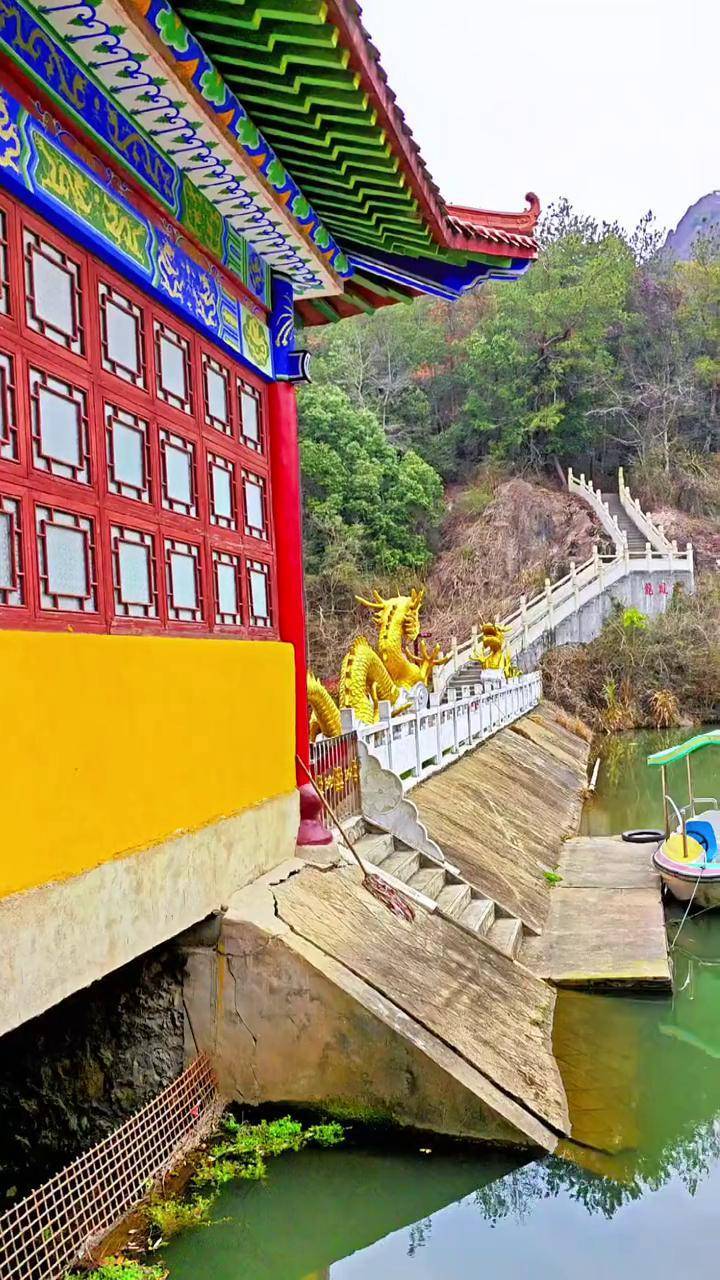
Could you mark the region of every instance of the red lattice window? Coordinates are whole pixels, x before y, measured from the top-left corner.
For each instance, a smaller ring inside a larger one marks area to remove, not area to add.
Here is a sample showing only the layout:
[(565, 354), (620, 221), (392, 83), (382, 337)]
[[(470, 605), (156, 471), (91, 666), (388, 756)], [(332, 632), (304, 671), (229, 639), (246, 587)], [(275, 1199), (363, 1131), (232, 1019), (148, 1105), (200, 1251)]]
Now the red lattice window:
[(160, 618), (157, 591), (157, 573), (154, 535), (150, 532), (114, 525), (110, 529), (112, 557), (114, 602), (115, 614), (119, 617), (150, 620)]
[(195, 446), (183, 437), (162, 428), (159, 433), (162, 477), (162, 504), (165, 509), (175, 513), (193, 517), (197, 516), (197, 487), (196, 454)]
[(98, 609), (95, 538), (93, 518), (60, 509), (38, 506), (36, 510), (36, 528), (41, 609), (68, 612), (96, 613)]
[(143, 309), (101, 280), (99, 288), (102, 363), (105, 370), (141, 389), (146, 388), (146, 369)]
[(107, 485), (110, 493), (149, 504), (152, 499), (149, 424), (137, 415), (115, 405), (105, 404), (107, 474)]
[(17, 406), (14, 365), (12, 355), (0, 350), (0, 460), (15, 462), (19, 459), (18, 444)]
[(177, 622), (198, 623), (203, 619), (202, 575), (200, 549), (197, 545), (174, 539), (165, 539), (166, 582), (168, 615)]
[(238, 393), (240, 416), (240, 437), (243, 444), (254, 451), (261, 453), (264, 448), (264, 440), (261, 399), (256, 389), (243, 380), (238, 380)]
[(225, 366), (205, 352), (202, 357), (203, 377), (204, 418), (206, 424), (228, 435), (232, 435), (233, 430), (231, 404), (231, 377)]
[(21, 503), (18, 498), (0, 493), (0, 606), (15, 608), (22, 607), (26, 601), (25, 577), (22, 535)]
[(231, 553), (215, 549), (213, 553), (213, 577), (216, 625), (223, 626), (241, 627), (243, 623), (241, 562), (239, 557)]
[(213, 453), (208, 453), (208, 471), (210, 518), (212, 524), (225, 529), (232, 530), (237, 529), (235, 486), (235, 466), (229, 459)]
[(58, 477), (88, 485), (91, 481), (88, 425), (87, 394), (83, 389), (41, 370), (29, 368), (29, 381), (34, 467)]
[(246, 535), (264, 540), (268, 538), (265, 484), (262, 478), (243, 469), (242, 475), (243, 495), (244, 527)]
[(252, 371), (4, 192), (0, 205), (0, 625), (35, 629), (138, 630), (201, 634), (220, 632), (270, 638), (277, 635), (270, 468), (264, 450), (267, 440), (264, 386)]
[(248, 559), (247, 566), (248, 600), (251, 627), (270, 628), (272, 624), (272, 611), (270, 587), (270, 573), (269, 566), (265, 563)]
[(61, 249), (36, 233), (26, 228), (24, 234), (26, 305), (26, 323), (31, 330), (77, 354), (82, 354), (84, 349), (84, 337), (82, 321), (81, 276), (80, 266)]
[(0, 314), (9, 315), (11, 308), (10, 301), (9, 261), (7, 237), (7, 214), (0, 208)]
[(193, 410), (192, 372), (189, 341), (165, 324), (155, 321), (156, 393), (161, 400), (184, 413), (192, 414)]

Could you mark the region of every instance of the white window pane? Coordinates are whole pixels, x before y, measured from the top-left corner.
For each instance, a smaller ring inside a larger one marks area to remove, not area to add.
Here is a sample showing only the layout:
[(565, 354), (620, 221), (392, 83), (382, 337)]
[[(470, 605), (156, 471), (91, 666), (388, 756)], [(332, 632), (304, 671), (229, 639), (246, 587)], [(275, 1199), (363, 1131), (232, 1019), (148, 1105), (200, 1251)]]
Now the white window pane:
[(175, 609), (196, 609), (198, 604), (197, 597), (195, 567), (195, 561), (193, 557), (184, 553), (172, 552), (170, 556), (171, 581), (172, 585), (172, 603)]
[(150, 552), (147, 546), (133, 544), (121, 541), (118, 546), (120, 593), (123, 604), (150, 605), (152, 601), (150, 569)]
[(113, 471), (116, 482), (130, 485), (138, 489), (143, 489), (145, 485), (144, 440), (143, 432), (115, 420), (112, 427), (113, 457)]
[(184, 353), (182, 349), (165, 337), (161, 335), (160, 346), (161, 383), (166, 391), (178, 398), (183, 400), (187, 399), (187, 391)]
[(259, 443), (259, 425), (258, 404), (256, 398), (243, 390), (241, 397), (242, 429), (244, 435), (248, 438)]
[(167, 496), (174, 501), (190, 506), (192, 502), (191, 464), (189, 452), (166, 443), (165, 450)]
[(245, 490), (247, 517), (247, 522), (249, 527), (256, 530), (264, 530), (264, 519), (262, 495), (262, 491), (261, 487), (250, 481), (245, 481)]
[(53, 391), (45, 386), (38, 387), (41, 453), (46, 457), (76, 467), (80, 467), (81, 459), (80, 428), (80, 407), (77, 402)]
[(105, 305), (107, 353), (110, 360), (135, 373), (139, 371), (137, 321), (133, 315), (107, 298)]
[(9, 514), (0, 512), (0, 589), (11, 590), (14, 586), (13, 526), (13, 522)]
[(216, 567), (217, 573), (218, 601), (218, 612), (227, 615), (236, 615), (238, 611), (237, 590), (237, 576), (235, 566), (228, 564), (218, 563)]
[(51, 595), (63, 597), (83, 598), (87, 596), (86, 539), (84, 534), (78, 530), (58, 526), (48, 525), (46, 529), (46, 545), (48, 590)]
[(253, 570), (250, 575), (252, 610), (253, 616), (257, 618), (268, 618), (267, 582), (266, 575), (261, 572)]
[(46, 258), (35, 250), (32, 256), (34, 301), (35, 313), (46, 325), (72, 336), (74, 330), (73, 301), (72, 280), (68, 272)]
[(213, 464), (212, 469), (213, 509), (215, 515), (229, 520), (232, 519), (232, 498), (231, 473)]
[(226, 379), (217, 371), (211, 367), (206, 367), (206, 379), (209, 416), (223, 422), (227, 422), (227, 394)]

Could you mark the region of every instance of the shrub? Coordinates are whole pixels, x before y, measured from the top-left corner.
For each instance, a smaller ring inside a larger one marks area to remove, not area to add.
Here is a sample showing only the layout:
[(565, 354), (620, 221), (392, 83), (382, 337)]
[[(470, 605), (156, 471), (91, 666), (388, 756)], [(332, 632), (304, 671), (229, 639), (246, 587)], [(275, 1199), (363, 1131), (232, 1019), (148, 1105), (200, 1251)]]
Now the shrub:
[[(161, 1265), (150, 1265), (134, 1260), (127, 1260), (119, 1256), (108, 1259), (91, 1273), (95, 1280), (165, 1280), (168, 1275), (167, 1269)], [(87, 1280), (88, 1273), (79, 1273), (75, 1272), (67, 1275), (66, 1280)]]
[(187, 1230), (210, 1225), (211, 1219), (211, 1210), (215, 1196), (197, 1196), (186, 1200), (172, 1199), (158, 1199), (151, 1202), (146, 1208), (146, 1214), (148, 1221), (164, 1242), (183, 1232)]

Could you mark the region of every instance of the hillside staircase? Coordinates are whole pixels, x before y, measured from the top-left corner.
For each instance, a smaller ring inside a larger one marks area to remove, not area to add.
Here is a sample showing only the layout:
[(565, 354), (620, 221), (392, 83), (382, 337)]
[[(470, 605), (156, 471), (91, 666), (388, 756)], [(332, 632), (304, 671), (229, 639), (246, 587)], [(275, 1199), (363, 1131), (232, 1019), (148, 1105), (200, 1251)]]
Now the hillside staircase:
[[(582, 565), (570, 564), (570, 572), (554, 583), (546, 578), (544, 590), (531, 599), (522, 595), (518, 608), (509, 616), (498, 620), (507, 632), (507, 642), (514, 658), (519, 662), (523, 655), (556, 643), (560, 627), (569, 633), (573, 619), (600, 597), (609, 597), (604, 613), (608, 612), (613, 589), (623, 585), (633, 575), (670, 575), (690, 593), (694, 592), (694, 561), (692, 545), (680, 552), (676, 542), (668, 540), (662, 527), (654, 523), (630, 492), (620, 468), (617, 493), (599, 490), (584, 476), (568, 471), (568, 490), (591, 507), (613, 548), (611, 553), (595, 544), (592, 556)], [(479, 667), (471, 656), (477, 645), (479, 632), (476, 626), (468, 639), (459, 644), (454, 638), (450, 662), (435, 672), (434, 694), (447, 701), (463, 696), (470, 687), (478, 683)], [(597, 634), (603, 619), (603, 609), (597, 611)]]
[(628, 513), (622, 504), (619, 495), (611, 492), (603, 492), (601, 496), (612, 518), (616, 523), (623, 537), (623, 543), (627, 545), (632, 554), (644, 554), (646, 550), (647, 538), (633, 518)]
[(438, 914), (465, 932), (479, 938), (508, 958), (516, 960), (522, 945), (525, 931), (522, 922), (510, 914), (472, 885), (446, 859), (436, 859), (425, 851), (419, 851), (364, 819), (356, 819), (345, 830), (370, 873), (379, 873), (389, 884), (426, 911)]

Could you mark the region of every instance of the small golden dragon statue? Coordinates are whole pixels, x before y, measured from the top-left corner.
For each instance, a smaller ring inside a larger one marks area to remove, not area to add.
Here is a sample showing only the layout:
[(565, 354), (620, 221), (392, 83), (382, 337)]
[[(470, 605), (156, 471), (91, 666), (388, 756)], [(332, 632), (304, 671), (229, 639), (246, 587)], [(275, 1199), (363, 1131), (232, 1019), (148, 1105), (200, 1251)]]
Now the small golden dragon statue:
[(358, 603), (371, 610), (379, 635), (378, 654), (364, 635), (356, 637), (343, 660), (339, 684), (339, 707), (328, 691), (311, 672), (308, 677), (308, 700), (311, 708), (310, 733), (312, 742), (321, 734), (329, 738), (341, 734), (340, 709), (351, 708), (361, 723), (371, 724), (379, 722), (379, 702), (388, 701), (397, 715), (410, 705), (402, 699), (402, 690), (412, 690), (419, 684), (430, 687), (434, 668), (450, 660), (443, 656), (438, 644), (430, 652), (421, 638), (419, 659), (407, 651), (420, 637), (420, 612), (424, 599), (424, 589), (413, 590), (410, 595), (383, 599), (376, 590), (372, 602), (356, 596)]
[(507, 629), (496, 623), (488, 623), (483, 625), (478, 641), (471, 653), (471, 660), (478, 662), (485, 670), (501, 672), (508, 680), (522, 675), (520, 671), (513, 662), (511, 653), (506, 641)]

